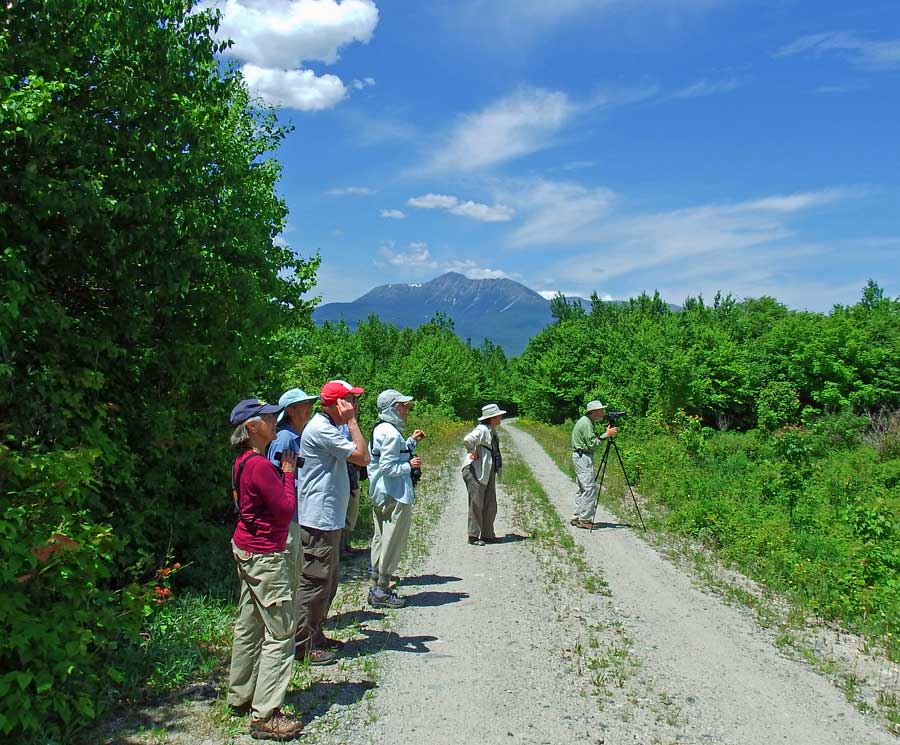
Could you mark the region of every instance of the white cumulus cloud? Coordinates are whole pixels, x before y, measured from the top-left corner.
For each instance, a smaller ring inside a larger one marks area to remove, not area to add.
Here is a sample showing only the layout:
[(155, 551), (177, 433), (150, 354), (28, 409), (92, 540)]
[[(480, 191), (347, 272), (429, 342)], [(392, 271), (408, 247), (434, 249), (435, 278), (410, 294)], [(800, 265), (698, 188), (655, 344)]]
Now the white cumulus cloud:
[(441, 209), (457, 215), (471, 218), (483, 222), (499, 222), (511, 220), (516, 211), (507, 205), (497, 204), (492, 206), (468, 200), (464, 202), (455, 196), (429, 193), (420, 197), (410, 198), (407, 202), (408, 206), (423, 209)]
[(250, 90), (271, 106), (281, 106), (306, 111), (317, 111), (332, 108), (346, 96), (346, 89), (339, 77), (329, 74), (318, 76), (310, 70), (287, 70), (263, 68), (253, 64), (246, 64), (240, 68)]
[(228, 54), (261, 67), (276, 68), (299, 68), (303, 61), (318, 60), (331, 65), (338, 60), (340, 48), (352, 43), (366, 43), (371, 39), (379, 19), (378, 8), (372, 0), (216, 0), (200, 4), (199, 9), (217, 8), (223, 13), (218, 37), (231, 39), (235, 42)]
[(433, 270), (438, 268), (439, 264), (431, 256), (426, 243), (422, 242), (412, 242), (406, 249), (396, 250), (395, 243), (391, 241), (382, 244), (376, 252), (382, 261), (376, 261), (376, 265), (387, 265), (400, 268), (414, 270)]
[(380, 213), (380, 217), (387, 219), (406, 219), (406, 214), (400, 210), (396, 209), (382, 209)]

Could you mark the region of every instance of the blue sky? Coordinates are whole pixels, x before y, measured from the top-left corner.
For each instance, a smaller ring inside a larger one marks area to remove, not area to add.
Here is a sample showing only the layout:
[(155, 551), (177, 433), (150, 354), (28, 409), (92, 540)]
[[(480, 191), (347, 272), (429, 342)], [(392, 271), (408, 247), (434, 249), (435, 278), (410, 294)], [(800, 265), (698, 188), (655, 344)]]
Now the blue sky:
[(215, 3), (224, 13), (221, 34), (235, 40), (231, 55), (257, 96), (282, 107), (280, 117), (296, 126), (277, 154), (285, 167), (281, 188), (291, 212), (283, 239), (300, 254), (322, 253), (317, 293), (325, 302), (351, 300), (380, 283), (425, 281), (451, 269), (475, 278), (506, 276), (539, 291), (622, 299), (656, 289), (671, 303), (721, 290), (741, 298), (772, 295), (792, 307), (826, 311), (835, 303), (855, 303), (865, 282), (872, 277), (892, 296), (900, 295), (900, 6), (896, 0), (346, 0), (229, 0)]

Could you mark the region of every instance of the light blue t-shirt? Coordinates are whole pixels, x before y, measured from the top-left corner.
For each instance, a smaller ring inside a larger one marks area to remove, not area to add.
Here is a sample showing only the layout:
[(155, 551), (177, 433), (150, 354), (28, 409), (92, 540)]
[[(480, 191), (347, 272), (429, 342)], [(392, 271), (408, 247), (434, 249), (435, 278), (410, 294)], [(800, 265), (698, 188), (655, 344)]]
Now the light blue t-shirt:
[(319, 412), (313, 416), (304, 429), (301, 438), (301, 449), (304, 459), (304, 467), (298, 474), (298, 520), (301, 525), (322, 530), (336, 530), (344, 528), (350, 493), (350, 484), (347, 469), (347, 459), (356, 449), (354, 443), (348, 440), (324, 413)]
[[(276, 437), (270, 444), (267, 450), (267, 457), (279, 470), (281, 465), (280, 459), (275, 457), (285, 451), (293, 452), (298, 454), (296, 469), (295, 484), (299, 485), (303, 463), (300, 449), (301, 443), (301, 435), (297, 433), (295, 429), (289, 425), (286, 425), (277, 431)], [(293, 519), (294, 523), (298, 521), (297, 511), (296, 510)]]

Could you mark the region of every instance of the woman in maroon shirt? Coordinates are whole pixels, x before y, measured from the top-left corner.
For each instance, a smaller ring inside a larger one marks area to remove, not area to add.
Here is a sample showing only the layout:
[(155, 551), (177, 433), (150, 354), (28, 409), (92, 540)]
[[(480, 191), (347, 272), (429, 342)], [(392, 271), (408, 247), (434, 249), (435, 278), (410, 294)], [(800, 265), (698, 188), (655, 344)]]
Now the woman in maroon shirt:
[(254, 398), (237, 403), (230, 416), (235, 428), (230, 441), (240, 451), (234, 462), (232, 474), (235, 502), (239, 517), (232, 539), (232, 547), (241, 586), (234, 636), (227, 701), (234, 710), (251, 712), (250, 733), (256, 739), (290, 740), (301, 734), (302, 722), (284, 716), (280, 711), (291, 676), (294, 654), (294, 617), (289, 553), (285, 549), (289, 526), (296, 510), (295, 472), (296, 454), (286, 451), (282, 453), (281, 472), (265, 457), (266, 448), (275, 436), (275, 414), (280, 410), (278, 406), (263, 404)]

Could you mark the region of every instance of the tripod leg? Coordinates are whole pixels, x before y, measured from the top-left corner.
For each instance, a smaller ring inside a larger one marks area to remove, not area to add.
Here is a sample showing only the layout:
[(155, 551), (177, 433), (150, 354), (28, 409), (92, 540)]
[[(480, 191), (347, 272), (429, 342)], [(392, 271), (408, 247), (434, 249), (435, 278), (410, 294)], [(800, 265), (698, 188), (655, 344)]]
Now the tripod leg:
[(592, 533), (597, 509), (608, 462), (611, 440), (608, 440), (595, 476), (596, 491), (595, 500), (595, 504), (591, 519), (591, 527), (589, 532)]
[(635, 497), (631, 482), (628, 477), (621, 454), (618, 447), (614, 441), (611, 441), (614, 448), (622, 470), (623, 476), (628, 487), (643, 530), (647, 530), (643, 520), (642, 515)]

